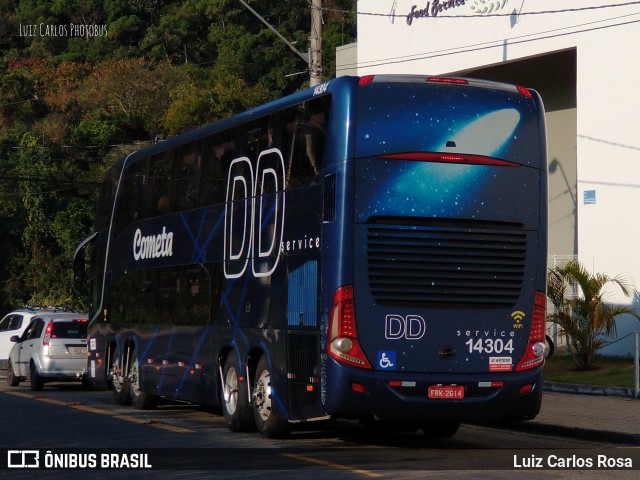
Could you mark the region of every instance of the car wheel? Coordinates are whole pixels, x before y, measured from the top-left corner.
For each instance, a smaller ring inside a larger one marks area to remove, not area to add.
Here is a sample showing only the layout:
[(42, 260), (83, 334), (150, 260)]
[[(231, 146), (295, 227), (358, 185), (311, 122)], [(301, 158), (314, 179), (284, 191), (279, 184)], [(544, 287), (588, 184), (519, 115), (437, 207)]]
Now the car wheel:
[(460, 422), (450, 421), (435, 421), (431, 422), (427, 422), (423, 423), (422, 428), (425, 435), (430, 438), (434, 438), (439, 439), (448, 438), (454, 436), (457, 432), (460, 426)]
[(274, 393), (272, 385), (270, 371), (266, 357), (262, 355), (257, 367), (254, 381), (253, 396), (253, 406), (255, 422), (258, 430), (262, 436), (269, 438), (281, 437), (287, 433), (289, 429), (289, 425), (287, 420), (279, 417), (273, 412), (273, 408)]
[(7, 374), (7, 384), (12, 387), (18, 386), (20, 382), (20, 378), (16, 375), (13, 369), (11, 362), (11, 360), (8, 360), (7, 369), (8, 367)]
[(139, 368), (138, 356), (135, 350), (131, 356), (131, 361), (129, 369), (129, 373), (127, 376), (127, 381), (129, 384), (129, 390), (133, 407), (137, 409), (149, 409), (155, 407), (157, 404), (157, 396), (146, 392), (142, 391), (140, 387)]
[(130, 387), (126, 379), (126, 375), (121, 366), (120, 365), (120, 357), (115, 351), (114, 353), (111, 364), (110, 381), (114, 400), (116, 404), (125, 405), (129, 403), (131, 399), (128, 388)]
[(223, 415), (228, 428), (234, 432), (251, 430), (255, 427), (250, 406), (248, 400), (248, 395), (246, 384), (241, 381), (241, 374), (239, 371), (235, 352), (231, 351), (225, 362), (223, 373), (224, 384), (222, 390), (222, 398), (221, 400)]
[(30, 383), (32, 391), (41, 391), (44, 385), (44, 381), (41, 376), (40, 376), (34, 363), (30, 363)]
[(90, 379), (87, 374), (85, 374), (82, 376), (81, 383), (83, 388), (88, 389), (92, 387), (93, 385), (92, 381)]

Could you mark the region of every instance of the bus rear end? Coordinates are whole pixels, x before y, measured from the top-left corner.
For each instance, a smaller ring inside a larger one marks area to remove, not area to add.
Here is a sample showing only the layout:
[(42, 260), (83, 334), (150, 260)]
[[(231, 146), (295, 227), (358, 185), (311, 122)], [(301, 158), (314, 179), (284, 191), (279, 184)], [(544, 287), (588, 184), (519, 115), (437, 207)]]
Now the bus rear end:
[(334, 286), (327, 336), (325, 409), (340, 416), (419, 421), (478, 421), (508, 418), (531, 419), (540, 411), (545, 322), (547, 214), (546, 155), (543, 105), (537, 93), (522, 87), (469, 79), (433, 77), (374, 76), (361, 78), (358, 89), (355, 158), (345, 163), (346, 189), (353, 188), (344, 218), (352, 218), (351, 237), (341, 244), (353, 261), (342, 264), (344, 284)]

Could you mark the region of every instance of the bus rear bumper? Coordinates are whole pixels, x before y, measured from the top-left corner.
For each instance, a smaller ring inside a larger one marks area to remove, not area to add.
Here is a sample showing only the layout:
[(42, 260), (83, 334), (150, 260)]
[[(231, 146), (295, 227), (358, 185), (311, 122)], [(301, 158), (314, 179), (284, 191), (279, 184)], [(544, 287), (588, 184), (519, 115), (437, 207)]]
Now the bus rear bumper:
[[(542, 366), (528, 371), (478, 374), (409, 374), (401, 372), (382, 372), (344, 367), (329, 359), (327, 372), (332, 381), (327, 384), (324, 406), (326, 412), (337, 417), (358, 418), (373, 416), (381, 420), (406, 420), (483, 422), (510, 419), (532, 419), (539, 413), (542, 396)], [(463, 387), (463, 398), (454, 399), (444, 398), (429, 398), (428, 393), (429, 386), (458, 386), (450, 390), (460, 393)]]

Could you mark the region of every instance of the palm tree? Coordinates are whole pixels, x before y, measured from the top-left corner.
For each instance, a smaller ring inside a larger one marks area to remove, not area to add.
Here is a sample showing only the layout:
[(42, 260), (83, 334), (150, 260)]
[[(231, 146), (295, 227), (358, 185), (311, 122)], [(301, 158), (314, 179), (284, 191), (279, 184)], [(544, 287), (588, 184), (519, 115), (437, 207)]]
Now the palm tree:
[[(555, 308), (555, 312), (548, 315), (548, 320), (556, 323), (562, 327), (567, 335), (571, 345), (576, 351), (574, 358), (579, 370), (588, 370), (593, 368), (595, 352), (605, 344), (601, 334), (611, 337), (616, 337), (616, 317), (625, 314), (631, 315), (640, 320), (640, 316), (631, 307), (612, 304), (606, 300), (605, 285), (610, 284), (617, 285), (625, 296), (631, 297), (632, 286), (628, 280), (618, 276), (612, 278), (605, 274), (588, 272), (586, 268), (577, 261), (573, 260), (549, 270), (547, 296)], [(577, 295), (569, 294), (575, 284), (581, 292)]]

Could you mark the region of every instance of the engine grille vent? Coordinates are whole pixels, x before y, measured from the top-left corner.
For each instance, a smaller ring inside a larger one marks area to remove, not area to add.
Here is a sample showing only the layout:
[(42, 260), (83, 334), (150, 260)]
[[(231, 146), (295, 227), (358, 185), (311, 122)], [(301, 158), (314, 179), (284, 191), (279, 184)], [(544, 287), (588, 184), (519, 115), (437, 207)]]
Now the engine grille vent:
[(524, 278), (527, 235), (525, 231), (514, 229), (514, 224), (466, 221), (434, 221), (423, 225), (392, 225), (383, 220), (367, 227), (367, 256), (369, 285), (374, 298), (380, 304), (455, 307), (494, 307), (514, 305), (519, 298)]

